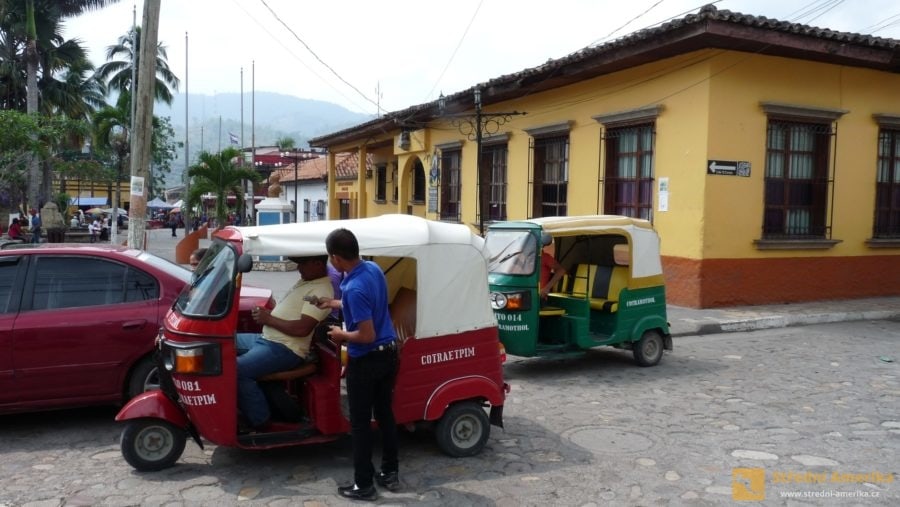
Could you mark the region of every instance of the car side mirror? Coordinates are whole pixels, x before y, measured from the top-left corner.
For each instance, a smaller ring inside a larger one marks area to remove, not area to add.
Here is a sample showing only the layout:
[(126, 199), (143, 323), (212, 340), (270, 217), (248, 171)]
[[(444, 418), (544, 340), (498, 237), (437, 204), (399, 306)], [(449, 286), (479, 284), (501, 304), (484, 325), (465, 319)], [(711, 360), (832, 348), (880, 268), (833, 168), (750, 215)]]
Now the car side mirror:
[(241, 254), (237, 262), (237, 268), (240, 273), (246, 273), (252, 270), (253, 266), (253, 259), (251, 255), (247, 254)]

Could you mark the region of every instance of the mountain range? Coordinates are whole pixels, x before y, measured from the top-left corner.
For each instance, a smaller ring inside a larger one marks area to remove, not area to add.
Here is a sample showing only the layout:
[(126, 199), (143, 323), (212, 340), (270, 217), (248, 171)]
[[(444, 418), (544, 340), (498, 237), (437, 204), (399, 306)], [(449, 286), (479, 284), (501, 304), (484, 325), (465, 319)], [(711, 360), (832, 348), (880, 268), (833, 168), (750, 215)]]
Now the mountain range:
[[(193, 162), (200, 151), (216, 152), (230, 145), (230, 133), (241, 138), (243, 110), (243, 146), (273, 146), (279, 138), (288, 137), (294, 139), (296, 148), (308, 148), (308, 139), (354, 126), (372, 119), (372, 115), (354, 112), (334, 103), (270, 92), (257, 92), (254, 97), (249, 93), (243, 94), (243, 106), (240, 93), (219, 93), (214, 95), (188, 94), (188, 136), (190, 157)], [(154, 104), (154, 115), (161, 117), (169, 117), (175, 132), (175, 141), (185, 141), (185, 94), (177, 93), (171, 106), (160, 103)], [(168, 179), (170, 184), (179, 184), (184, 166), (182, 159), (184, 153), (181, 149), (172, 165), (172, 172)]]

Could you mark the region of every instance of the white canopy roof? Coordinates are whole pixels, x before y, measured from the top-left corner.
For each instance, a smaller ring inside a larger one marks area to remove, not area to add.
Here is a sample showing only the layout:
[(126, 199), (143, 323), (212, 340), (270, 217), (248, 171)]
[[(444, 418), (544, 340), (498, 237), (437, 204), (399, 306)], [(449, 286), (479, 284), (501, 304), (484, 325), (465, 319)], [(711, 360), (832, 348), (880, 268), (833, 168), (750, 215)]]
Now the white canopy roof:
[(323, 221), (237, 228), (242, 235), (244, 252), (253, 255), (305, 256), (325, 254), (325, 239), (330, 232), (339, 228), (347, 228), (358, 238), (361, 256), (411, 257), (417, 260), (417, 325), (416, 336), (420, 338), (459, 333), (464, 331), (496, 326), (490, 303), (487, 278), (487, 260), (483, 249), (484, 239), (472, 233), (468, 226), (434, 221), (407, 215), (384, 215), (371, 218)]
[(146, 207), (152, 208), (156, 208), (169, 209), (175, 206), (169, 204), (161, 200), (158, 196), (146, 204)]
[(660, 259), (660, 239), (650, 222), (646, 220), (614, 215), (589, 215), (585, 216), (547, 217), (530, 219), (525, 221), (541, 225), (542, 229), (554, 236), (569, 236), (616, 233), (620, 233), (630, 238), (631, 252), (632, 273), (635, 278), (653, 276), (662, 274), (662, 267)]

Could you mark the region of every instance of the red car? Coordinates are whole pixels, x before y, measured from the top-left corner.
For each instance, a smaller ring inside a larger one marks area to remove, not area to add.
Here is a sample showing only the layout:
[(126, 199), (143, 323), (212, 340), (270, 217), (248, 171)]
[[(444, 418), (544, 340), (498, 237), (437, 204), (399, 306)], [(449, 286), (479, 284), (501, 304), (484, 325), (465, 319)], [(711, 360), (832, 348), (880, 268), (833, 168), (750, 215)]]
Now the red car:
[[(119, 404), (158, 384), (156, 368), (151, 356), (156, 338), (164, 317), (181, 291), (190, 283), (192, 272), (176, 264), (147, 252), (123, 247), (68, 244), (43, 244), (39, 246), (0, 250), (0, 413), (6, 413), (102, 404)], [(274, 307), (271, 290), (246, 287), (241, 292), (239, 327), (248, 331), (259, 329), (249, 315), (254, 305)]]

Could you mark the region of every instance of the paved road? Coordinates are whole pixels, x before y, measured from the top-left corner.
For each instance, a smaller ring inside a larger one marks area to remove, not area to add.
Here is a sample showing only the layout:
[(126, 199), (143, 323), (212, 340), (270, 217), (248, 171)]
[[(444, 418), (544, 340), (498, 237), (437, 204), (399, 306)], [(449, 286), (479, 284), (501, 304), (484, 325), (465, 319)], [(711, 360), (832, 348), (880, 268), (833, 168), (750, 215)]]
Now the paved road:
[[(732, 476), (734, 468), (763, 469), (766, 505), (896, 505), (900, 490), (900, 369), (900, 327), (894, 322), (872, 320), (676, 339), (675, 349), (655, 368), (634, 367), (630, 354), (604, 349), (557, 360), (512, 358), (504, 370), (512, 388), (505, 410), (506, 430), (495, 429), (484, 452), (475, 458), (455, 459), (442, 456), (427, 432), (404, 435), (401, 455), (404, 492), (382, 494), (382, 505), (543, 505), (732, 505)], [(0, 506), (161, 505), (346, 505), (333, 491), (351, 476), (349, 438), (325, 445), (259, 452), (212, 447), (202, 450), (190, 442), (178, 466), (157, 473), (136, 473), (121, 459), (112, 408), (0, 417)], [(787, 500), (780, 497), (783, 492), (830, 494), (832, 499)], [(824, 480), (824, 484), (775, 484), (776, 477), (785, 480)], [(832, 495), (865, 493), (875, 498), (834, 499)], [(753, 471), (739, 481), (754, 488)], [(833, 471), (841, 478), (852, 482), (832, 482)]]

